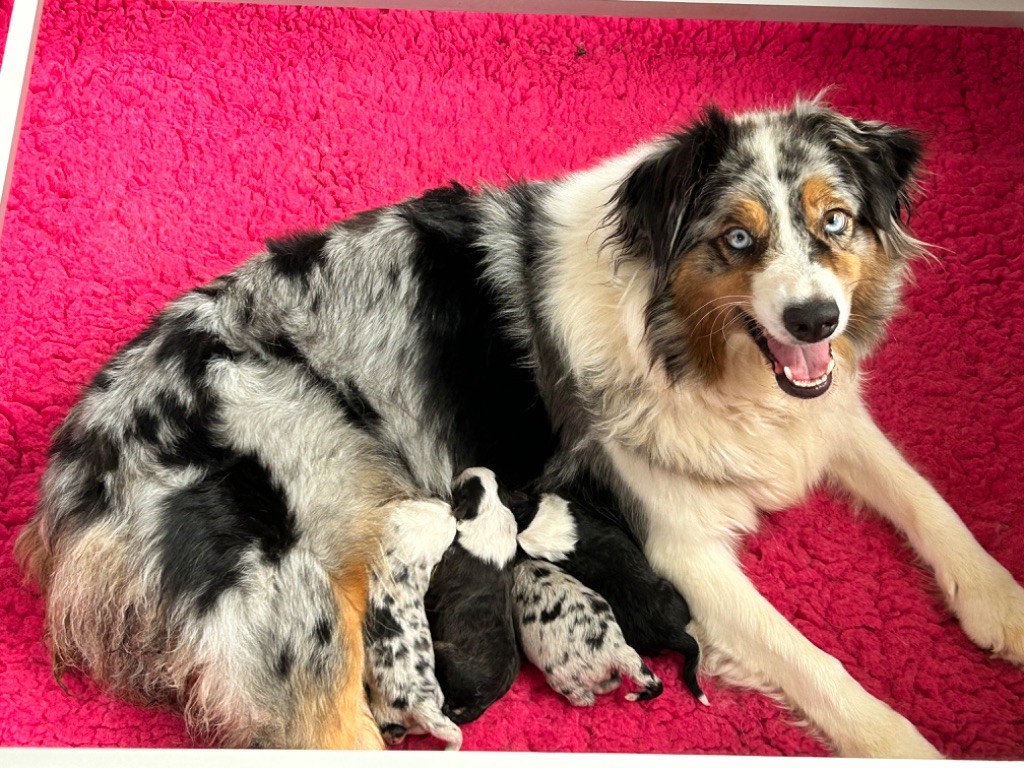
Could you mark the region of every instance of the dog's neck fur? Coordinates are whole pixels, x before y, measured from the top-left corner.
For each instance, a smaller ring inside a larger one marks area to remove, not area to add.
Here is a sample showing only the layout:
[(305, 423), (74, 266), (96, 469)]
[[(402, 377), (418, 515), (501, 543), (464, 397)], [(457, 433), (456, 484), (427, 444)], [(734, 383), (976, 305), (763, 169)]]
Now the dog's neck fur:
[(643, 264), (617, 258), (616, 247), (607, 243), (607, 212), (612, 192), (642, 149), (551, 185), (549, 200), (555, 240), (537, 268), (544, 316), (551, 325), (550, 333), (563, 348), (584, 405), (593, 418), (586, 439), (599, 442), (610, 457), (621, 453), (700, 481), (744, 487), (760, 508), (779, 508), (795, 502), (820, 480), (827, 458), (829, 437), (844, 412), (859, 402), (859, 372), (855, 362), (839, 359), (832, 391), (813, 401), (798, 400), (782, 392), (753, 342), (739, 329), (728, 337), (723, 377), (712, 384), (670, 380), (661, 364), (653, 359), (646, 338), (645, 312), (650, 298), (650, 279)]

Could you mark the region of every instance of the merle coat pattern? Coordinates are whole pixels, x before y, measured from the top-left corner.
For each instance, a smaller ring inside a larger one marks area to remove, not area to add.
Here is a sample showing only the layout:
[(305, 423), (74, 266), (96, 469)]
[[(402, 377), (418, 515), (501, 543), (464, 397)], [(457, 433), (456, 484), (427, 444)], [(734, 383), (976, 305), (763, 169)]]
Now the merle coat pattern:
[(668, 581), (655, 573), (637, 543), (616, 521), (615, 511), (607, 506), (607, 501), (589, 493), (585, 507), (555, 494), (541, 494), (514, 506), (520, 529), (518, 544), (527, 555), (557, 563), (559, 568), (602, 596), (610, 605), (626, 643), (642, 655), (651, 656), (667, 650), (684, 655), (682, 678), (688, 689), (703, 703), (708, 703), (696, 678), (700, 658), (699, 645), (686, 628), (692, 618), (686, 601)]
[(385, 555), (387, 568), (371, 576), (368, 608), (364, 626), (366, 649), (366, 681), (370, 708), (387, 744), (401, 743), (407, 733), (428, 733), (446, 742), (448, 749), (457, 750), (462, 744), (461, 730), (442, 713), (443, 697), (434, 673), (433, 647), (424, 606), (424, 599), (433, 570), (454, 539), (456, 528), (450, 507), (443, 502), (427, 501), (398, 510), (391, 517)]
[(16, 554), (45, 593), (47, 635), (56, 669), (84, 669), (111, 692), (140, 702), (177, 704), (196, 733), (213, 733), (225, 744), (288, 747), (383, 747), (363, 694), (362, 624), (370, 571), (379, 565), (386, 521), (395, 509), (423, 498), (449, 499), (451, 479), (468, 466), (488, 466), (516, 488), (543, 474), (543, 490), (558, 493), (587, 483), (609, 499), (658, 572), (688, 598), (708, 669), (734, 682), (780, 695), (839, 755), (935, 757), (936, 751), (911, 723), (805, 638), (757, 592), (738, 564), (742, 536), (757, 529), (761, 513), (795, 505), (819, 484), (835, 485), (892, 521), (934, 572), (943, 595), (970, 639), (1017, 664), (1024, 664), (1024, 589), (978, 543), (954, 511), (878, 430), (860, 394), (860, 365), (877, 346), (896, 311), (911, 263), (924, 249), (905, 223), (923, 147), (913, 131), (844, 116), (813, 100), (792, 106), (729, 116), (709, 108), (682, 130), (563, 178), (474, 191), (452, 185), (309, 234), (275, 242), (234, 271), (174, 301), (100, 371), (55, 434), (36, 513), (19, 537)]
[(635, 680), (641, 689), (625, 695), (630, 702), (658, 697), (663, 691), (662, 681), (647, 667), (636, 651), (628, 646), (609, 604), (598, 594), (550, 563), (543, 561), (526, 559), (517, 563), (514, 569), (513, 603), (516, 625), (524, 654), (537, 667), (542, 670), (550, 686), (563, 695), (575, 706), (589, 706), (595, 703), (595, 694), (604, 694), (618, 687), (623, 673)]

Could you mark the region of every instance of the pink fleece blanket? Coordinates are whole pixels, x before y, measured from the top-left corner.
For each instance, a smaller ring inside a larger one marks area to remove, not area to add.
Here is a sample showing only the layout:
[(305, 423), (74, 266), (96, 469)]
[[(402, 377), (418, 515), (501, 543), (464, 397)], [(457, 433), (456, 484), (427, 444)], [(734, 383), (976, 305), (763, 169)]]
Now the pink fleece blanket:
[[(936, 245), (937, 262), (920, 262), (906, 305), (869, 376), (868, 399), (881, 424), (954, 506), (984, 546), (1024, 581), (1024, 390), (1018, 378), (1024, 353), (1024, 33), (1019, 30), (866, 27), (415, 13), (135, 0), (68, 0), (46, 3), (3, 236), (0, 291), (0, 634), (0, 745), (192, 746), (176, 715), (132, 707), (104, 695), (88, 678), (72, 676), (65, 694), (50, 676), (39, 595), (23, 586), (11, 556), (12, 539), (33, 508), (48, 439), (86, 380), (172, 296), (239, 263), (267, 236), (324, 224), (360, 209), (394, 201), (454, 178), (466, 183), (547, 176), (583, 166), (690, 117), (710, 99), (730, 110), (780, 103), (834, 84), (832, 102), (854, 116), (886, 119), (931, 133), (926, 194), (914, 221), (918, 234)], [(743, 558), (746, 569), (772, 602), (816, 644), (838, 657), (866, 688), (904, 713), (944, 752), (956, 757), (1024, 758), (1024, 673), (974, 647), (933, 596), (931, 582), (887, 524), (822, 495), (766, 521)], [(633, 705), (612, 694), (590, 709), (573, 709), (527, 667), (508, 696), (465, 731), (467, 749), (819, 755), (825, 751), (768, 698), (706, 682), (712, 707), (699, 707), (676, 681), (678, 660), (662, 657), (652, 665), (669, 683), (661, 699)]]

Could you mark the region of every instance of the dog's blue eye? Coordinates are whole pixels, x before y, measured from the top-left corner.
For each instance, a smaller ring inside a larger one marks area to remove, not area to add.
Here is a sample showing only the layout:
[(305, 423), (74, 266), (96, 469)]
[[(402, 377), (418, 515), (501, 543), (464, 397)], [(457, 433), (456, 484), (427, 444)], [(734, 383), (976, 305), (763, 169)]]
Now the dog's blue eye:
[(848, 216), (842, 211), (838, 210), (828, 211), (825, 217), (824, 224), (824, 230), (827, 234), (836, 235), (843, 233), (846, 229), (848, 225)]
[(753, 244), (753, 240), (751, 236), (746, 230), (737, 227), (729, 230), (725, 235), (725, 239), (728, 245), (733, 249), (739, 251), (746, 250)]

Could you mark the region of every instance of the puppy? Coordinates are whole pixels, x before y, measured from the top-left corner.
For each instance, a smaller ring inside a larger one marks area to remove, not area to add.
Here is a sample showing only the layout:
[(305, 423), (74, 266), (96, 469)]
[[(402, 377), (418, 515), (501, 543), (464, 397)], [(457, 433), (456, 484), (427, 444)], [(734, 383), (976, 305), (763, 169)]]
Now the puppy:
[(427, 501), (397, 510), (391, 517), (390, 543), (386, 550), (387, 573), (371, 575), (368, 608), (364, 625), (366, 656), (365, 676), (370, 708), (387, 744), (399, 744), (407, 733), (429, 733), (446, 742), (448, 750), (458, 750), (462, 742), (461, 730), (442, 713), (443, 697), (434, 672), (433, 649), (423, 601), (433, 570), (455, 537), (455, 520), (448, 505), (437, 501)]
[(639, 684), (640, 690), (626, 694), (627, 701), (650, 700), (662, 694), (663, 684), (626, 642), (609, 604), (599, 595), (553, 565), (542, 560), (522, 560), (514, 567), (513, 606), (516, 625), (525, 655), (537, 667), (543, 671), (550, 686), (563, 695), (575, 706), (591, 706), (595, 700), (595, 695), (610, 692), (619, 686), (622, 674), (627, 674)]
[(671, 584), (653, 571), (642, 551), (629, 534), (615, 522), (613, 510), (601, 509), (592, 499), (587, 508), (557, 495), (545, 493), (514, 505), (520, 531), (518, 538), (519, 545), (528, 556), (558, 563), (559, 567), (602, 596), (610, 605), (626, 643), (642, 655), (655, 655), (665, 650), (678, 652), (685, 657), (682, 678), (688, 689), (704, 704), (708, 703), (696, 677), (700, 656), (698, 643), (685, 629), (691, 618), (687, 603)]
[(516, 550), (516, 522), (510, 510), (502, 503), (494, 473), (487, 469), (473, 468), (462, 473), (453, 484), (453, 509), (458, 520), (456, 538), (436, 569), (426, 596), (427, 613), (434, 642), (437, 678), (445, 697), (444, 713), (457, 723), (466, 723), (476, 719), (510, 688), (518, 672), (520, 663), (512, 615), (512, 566)]

